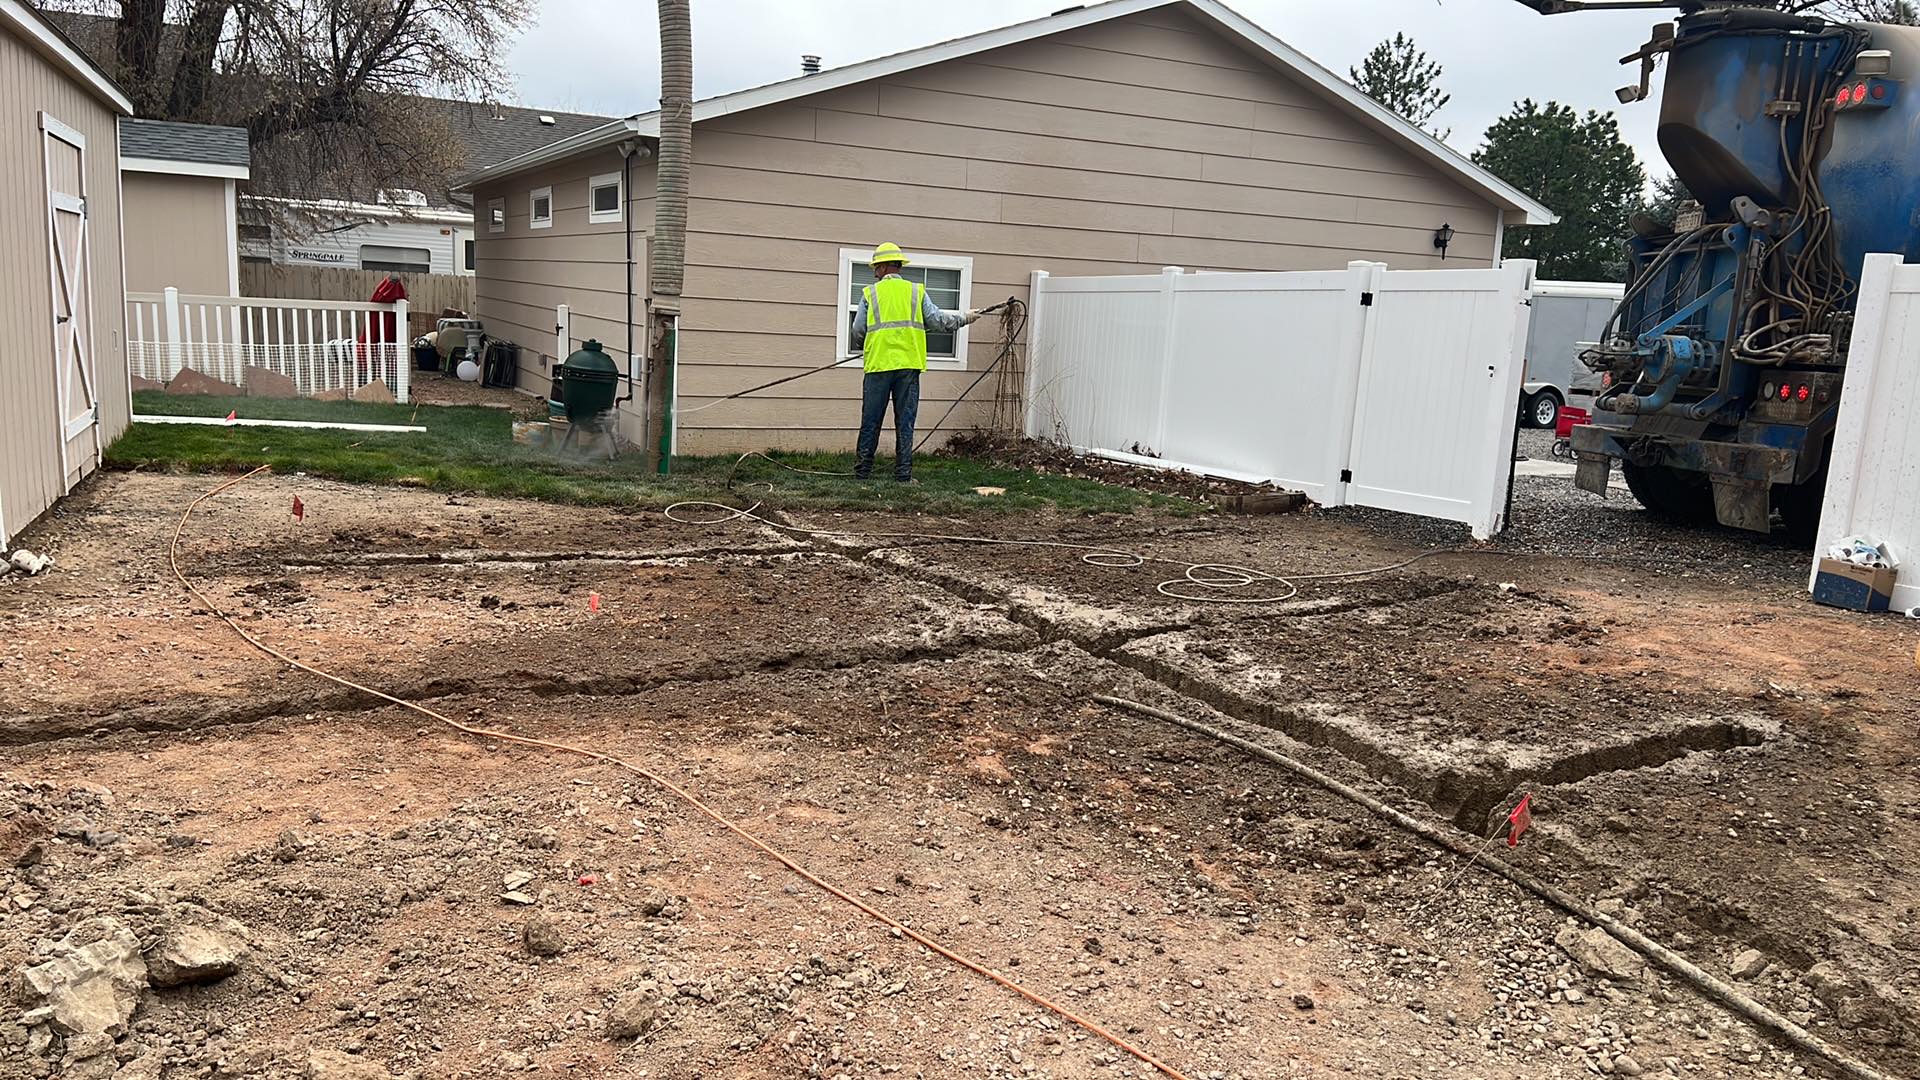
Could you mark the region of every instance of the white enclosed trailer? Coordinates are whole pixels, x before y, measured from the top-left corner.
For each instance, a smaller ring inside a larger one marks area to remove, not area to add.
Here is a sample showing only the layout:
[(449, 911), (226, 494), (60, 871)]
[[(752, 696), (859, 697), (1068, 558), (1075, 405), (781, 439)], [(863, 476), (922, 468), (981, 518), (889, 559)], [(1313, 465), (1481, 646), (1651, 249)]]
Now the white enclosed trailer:
[(1576, 359), (1583, 343), (1598, 341), (1625, 290), (1621, 284), (1596, 282), (1538, 281), (1534, 287), (1525, 359), (1525, 371), (1519, 401), (1521, 424), (1533, 427), (1552, 427), (1559, 408), (1567, 403), (1578, 376), (1585, 373)]

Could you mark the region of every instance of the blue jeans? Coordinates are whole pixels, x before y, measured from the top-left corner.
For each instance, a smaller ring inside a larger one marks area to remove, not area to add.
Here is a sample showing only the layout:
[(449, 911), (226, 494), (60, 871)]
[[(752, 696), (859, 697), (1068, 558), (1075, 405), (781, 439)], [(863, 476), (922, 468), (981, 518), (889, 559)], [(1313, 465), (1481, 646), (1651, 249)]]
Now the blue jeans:
[(866, 479), (871, 471), (888, 402), (892, 401), (896, 438), (895, 479), (904, 481), (911, 478), (914, 427), (919, 401), (921, 371), (914, 369), (899, 369), (864, 374), (861, 424), (857, 445), (856, 477)]

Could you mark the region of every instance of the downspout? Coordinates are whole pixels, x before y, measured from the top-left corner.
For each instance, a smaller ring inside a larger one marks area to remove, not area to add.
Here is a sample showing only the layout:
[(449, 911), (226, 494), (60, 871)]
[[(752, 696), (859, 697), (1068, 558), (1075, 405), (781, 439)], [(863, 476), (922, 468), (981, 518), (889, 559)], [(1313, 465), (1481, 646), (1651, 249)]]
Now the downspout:
[(618, 148), (622, 156), (621, 206), (625, 249), (625, 292), (626, 308), (625, 317), (628, 389), (626, 394), (615, 398), (614, 404), (617, 411), (618, 404), (635, 399), (637, 381), (634, 368), (635, 323), (634, 316), (634, 275), (635, 269), (631, 207), (631, 162), (637, 149), (635, 140), (629, 139), (620, 143)]

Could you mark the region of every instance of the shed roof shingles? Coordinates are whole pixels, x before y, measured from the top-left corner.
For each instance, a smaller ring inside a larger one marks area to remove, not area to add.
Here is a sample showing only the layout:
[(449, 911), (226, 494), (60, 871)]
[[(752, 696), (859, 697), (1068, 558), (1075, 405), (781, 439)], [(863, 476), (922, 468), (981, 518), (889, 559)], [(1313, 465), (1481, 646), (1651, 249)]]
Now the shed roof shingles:
[(121, 156), (128, 158), (150, 159), (245, 167), (251, 164), (247, 129), (243, 128), (156, 120), (122, 119), (120, 132)]

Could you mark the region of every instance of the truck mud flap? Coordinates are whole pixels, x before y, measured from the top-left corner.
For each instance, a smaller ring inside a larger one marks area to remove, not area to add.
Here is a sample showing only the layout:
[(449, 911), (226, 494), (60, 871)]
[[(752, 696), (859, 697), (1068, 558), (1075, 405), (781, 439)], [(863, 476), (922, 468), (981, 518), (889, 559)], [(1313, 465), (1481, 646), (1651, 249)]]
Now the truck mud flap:
[(1580, 453), (1576, 467), (1575, 484), (1580, 489), (1606, 497), (1610, 478), (1612, 458), (1604, 454)]
[(1722, 525), (1767, 534), (1771, 528), (1770, 484), (1758, 484), (1734, 478), (1713, 476), (1712, 483), (1716, 517)]

